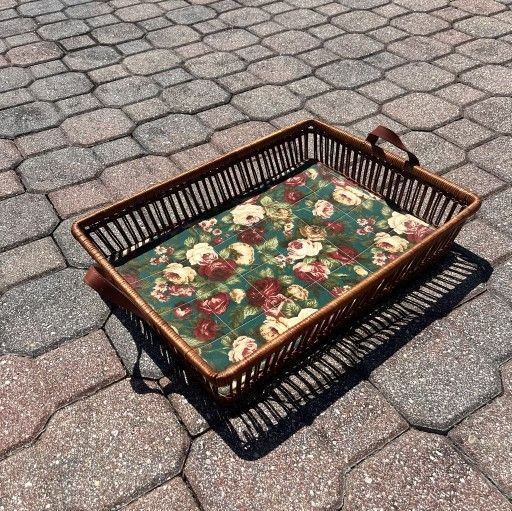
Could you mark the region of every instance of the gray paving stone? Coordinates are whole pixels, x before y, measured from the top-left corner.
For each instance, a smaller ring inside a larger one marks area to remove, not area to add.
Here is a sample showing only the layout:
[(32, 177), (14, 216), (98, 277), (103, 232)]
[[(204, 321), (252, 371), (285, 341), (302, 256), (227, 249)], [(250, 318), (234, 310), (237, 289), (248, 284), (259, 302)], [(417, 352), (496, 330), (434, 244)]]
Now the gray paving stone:
[(220, 149), (224, 151), (228, 151), (271, 133), (276, 130), (272, 126), (267, 123), (255, 121), (248, 121), (248, 122), (220, 131), (216, 131), (211, 138), (211, 142)]
[(125, 77), (130, 76), (126, 69), (120, 64), (116, 64), (98, 69), (91, 70), (88, 74), (92, 81), (98, 84), (104, 83)]
[(512, 234), (512, 191), (510, 188), (488, 198), (484, 202), (480, 211), (480, 215), (486, 220), (503, 231), (509, 234)]
[(157, 379), (162, 378), (164, 369), (168, 368), (167, 358), (170, 356), (161, 342), (157, 338), (149, 340), (138, 325), (138, 320), (131, 319), (128, 312), (118, 310), (113, 316), (112, 314), (105, 325), (105, 330), (129, 374), (138, 377), (153, 379)]
[(54, 101), (89, 92), (93, 87), (92, 83), (84, 74), (80, 73), (70, 72), (44, 78), (35, 81), (30, 87), (31, 92), (39, 99), (46, 101)]
[(69, 37), (79, 35), (86, 33), (91, 29), (81, 20), (64, 20), (53, 24), (45, 25), (37, 30), (38, 34), (44, 39), (55, 41)]
[(0, 173), (0, 199), (5, 199), (12, 196), (20, 194), (24, 192), (24, 188), (19, 179), (17, 175), (14, 171), (4, 171)]
[(0, 70), (0, 92), (4, 92), (25, 86), (31, 81), (31, 76), (25, 69), (16, 67), (7, 67)]
[(6, 53), (6, 56), (13, 65), (20, 66), (27, 66), (60, 58), (63, 54), (61, 49), (53, 42), (42, 41), (12, 48)]
[(168, 154), (206, 141), (211, 134), (211, 130), (198, 121), (194, 116), (178, 114), (170, 114), (170, 115), (141, 125), (136, 128), (133, 133), (134, 137), (148, 150), (156, 154)]
[(470, 151), (468, 155), (470, 161), (475, 163), (484, 169), (496, 174), (508, 182), (512, 181), (512, 171), (511, 167), (512, 157), (512, 142), (509, 137), (502, 136), (494, 139)]
[(477, 219), (465, 225), (457, 237), (457, 243), (490, 262), (494, 266), (499, 260), (503, 260), (512, 253), (512, 239), (493, 228), (481, 220)]
[(112, 196), (107, 188), (98, 180), (87, 181), (87, 182), (51, 192), (48, 196), (60, 218), (66, 218), (72, 215), (104, 205), (112, 201)]
[(57, 224), (58, 220), (51, 205), (43, 195), (24, 194), (9, 198), (0, 202), (0, 248), (5, 250), (21, 243), (45, 236), (50, 233)]
[(87, 3), (74, 5), (65, 9), (64, 12), (69, 18), (84, 19), (99, 16), (111, 13), (114, 10), (109, 5), (99, 1), (93, 1)]
[(181, 169), (188, 170), (217, 157), (221, 156), (221, 153), (210, 144), (204, 144), (202, 145), (193, 147), (172, 155), (172, 159)]
[(318, 95), (331, 89), (331, 86), (319, 79), (314, 76), (310, 76), (296, 81), (290, 84), (288, 84), (288, 88), (294, 93), (307, 98)]
[(289, 30), (268, 37), (263, 39), (262, 43), (267, 46), (280, 55), (292, 55), (317, 48), (322, 45), (322, 41), (305, 32), (297, 30)]
[(50, 13), (62, 10), (64, 8), (64, 4), (58, 0), (40, 0), (28, 3), (20, 5), (18, 9), (20, 13), (24, 16), (32, 17)]
[(222, 14), (220, 15), (220, 19), (225, 23), (230, 26), (243, 28), (250, 25), (254, 25), (270, 19), (270, 14), (256, 7), (242, 7)]
[(455, 28), (474, 37), (492, 38), (506, 35), (512, 31), (512, 26), (494, 18), (483, 16), (474, 16), (469, 18), (459, 21), (454, 24)]
[(35, 359), (30, 359), (9, 355), (0, 357), (0, 373), (5, 384), (0, 391), (0, 407), (4, 412), (0, 421), (0, 456), (34, 439), (52, 413), (59, 407), (84, 396), (123, 377), (125, 371), (103, 332), (97, 331), (85, 337), (67, 343), (63, 346)]
[(36, 355), (52, 348), (71, 338), (86, 334), (100, 327), (107, 318), (108, 308), (98, 295), (82, 282), (83, 272), (79, 270), (67, 269), (42, 277), (8, 290), (3, 296), (0, 303), (0, 352)]
[(478, 167), (471, 164), (468, 164), (453, 170), (452, 170), (445, 175), (446, 178), (473, 192), (482, 196), (486, 196), (500, 189), (505, 187), (505, 183), (500, 179)]
[(344, 58), (355, 59), (366, 56), (379, 51), (385, 48), (383, 44), (363, 34), (344, 34), (324, 43), (325, 48)]
[(69, 147), (46, 153), (27, 159), (18, 167), (18, 171), (21, 175), (24, 183), (28, 191), (33, 192), (47, 192), (68, 185), (85, 181), (93, 178), (101, 172), (102, 166), (90, 149), (74, 147)]
[(510, 304), (512, 304), (512, 261), (509, 260), (495, 269), (489, 281), (489, 286), (492, 291), (499, 294), (502, 298)]
[(0, 293), (5, 292), (9, 288), (22, 282), (33, 278), (65, 267), (65, 262), (59, 250), (51, 238), (47, 237), (13, 248), (10, 250), (0, 253)]
[(436, 92), (437, 95), (457, 105), (465, 105), (473, 102), (486, 96), (486, 94), (479, 90), (473, 88), (461, 83), (454, 83)]
[(34, 20), (27, 18), (20, 17), (18, 18), (12, 19), (0, 22), (0, 38), (5, 38), (34, 30), (36, 28), (36, 24)]
[(358, 88), (358, 92), (363, 94), (376, 102), (381, 103), (394, 98), (404, 93), (404, 89), (386, 79), (382, 79)]
[(0, 137), (12, 138), (32, 132), (55, 126), (61, 119), (60, 115), (52, 104), (43, 102), (35, 102), (17, 106), (0, 111)]
[(350, 11), (335, 17), (330, 22), (348, 32), (364, 33), (382, 26), (386, 24), (387, 20), (383, 17), (371, 11)]
[(53, 61), (33, 65), (30, 67), (30, 71), (35, 78), (42, 78), (44, 77), (62, 73), (69, 71), (64, 64), (59, 60), (55, 60)]
[(202, 5), (193, 5), (170, 11), (166, 15), (170, 20), (177, 24), (192, 25), (215, 17), (217, 14), (215, 10), (209, 7)]
[(224, 51), (231, 51), (252, 45), (258, 42), (258, 38), (247, 30), (243, 29), (232, 28), (230, 29), (214, 33), (205, 37), (203, 41), (208, 45), (217, 50)]
[(446, 29), (450, 26), (446, 21), (426, 13), (414, 12), (392, 19), (390, 24), (411, 34), (418, 35), (429, 35), (440, 31)]
[(426, 61), (428, 62), (434, 59), (450, 53), (451, 47), (447, 44), (429, 37), (421, 36), (412, 36), (405, 39), (391, 43), (388, 47), (388, 50), (412, 61)]
[(135, 22), (145, 20), (156, 17), (160, 16), (165, 13), (159, 6), (153, 3), (139, 3), (141, 4), (136, 4), (119, 9), (116, 10), (115, 13), (121, 20), (129, 22)]
[[(345, 507), (349, 511), (364, 509), (393, 509), (397, 511), (404, 511), (412, 509), (449, 509), (453, 511), (477, 511), (483, 508), (494, 511), (504, 511), (510, 508), (510, 504), (503, 495), (476, 470), (442, 437), (414, 431), (410, 431), (386, 446), (377, 454), (366, 460), (352, 471), (347, 479)], [(414, 463), (409, 462), (414, 458)]]
[(347, 124), (377, 112), (378, 108), (376, 104), (357, 93), (353, 91), (345, 91), (341, 90), (327, 93), (307, 101), (305, 105), (307, 109), (320, 116), (329, 122), (337, 124)]
[(160, 98), (153, 98), (135, 104), (126, 106), (124, 110), (133, 121), (137, 123), (145, 122), (159, 118), (170, 112), (169, 108)]
[[(406, 425), (394, 411), (370, 385), (362, 383), (351, 389), (308, 425), (304, 425), (299, 432), (291, 436), (264, 455), (259, 454), (237, 455), (217, 432), (209, 431), (194, 440), (183, 472), (204, 509), (211, 510), (238, 509), (338, 509), (342, 502), (343, 473), (346, 469), (385, 443), (405, 429)], [(230, 435), (244, 435), (244, 414), (238, 421), (234, 420), (228, 425), (235, 430)], [(265, 414), (254, 410), (251, 421), (264, 421)], [(229, 435), (227, 424), (221, 431)], [(218, 492), (219, 484), (224, 492)], [(245, 491), (236, 491), (242, 486)], [(208, 471), (202, 470), (207, 465)]]
[(226, 52), (214, 52), (189, 60), (185, 63), (185, 67), (193, 74), (199, 78), (216, 78), (245, 69), (246, 65), (242, 60), (232, 53)]
[(60, 100), (56, 103), (59, 108), (66, 116), (70, 116), (90, 111), (101, 107), (101, 104), (97, 98), (91, 93)]
[(442, 172), (462, 163), (465, 157), (465, 152), (461, 149), (433, 133), (417, 131), (419, 132), (410, 132), (402, 136), (403, 141), (418, 157), (422, 165), (434, 172)]
[(116, 81), (108, 82), (98, 86), (95, 91), (95, 94), (105, 106), (113, 106), (118, 107), (144, 100), (159, 95), (160, 89), (151, 80), (145, 77), (137, 76), (130, 76)]
[(468, 71), (461, 76), (461, 80), (473, 86), (498, 95), (510, 95), (512, 92), (512, 87), (511, 83), (512, 77), (512, 69), (506, 66), (492, 65), (487, 65)]
[(13, 142), (6, 140), (0, 140), (0, 171), (9, 170), (7, 169), (13, 168), (22, 160), (22, 156), (21, 156)]
[(132, 160), (108, 168), (101, 174), (101, 179), (105, 184), (108, 190), (115, 196), (119, 198), (128, 196), (145, 189), (178, 174), (178, 168), (168, 159), (163, 157), (151, 155)]
[(499, 64), (511, 61), (512, 47), (509, 43), (504, 41), (491, 39), (477, 39), (464, 44), (457, 47), (457, 51), (462, 53), (483, 63)]
[(253, 62), (262, 60), (266, 58), (272, 57), (276, 54), (272, 50), (260, 44), (259, 44), (239, 49), (235, 53), (244, 60), (250, 63)]
[(464, 11), (475, 14), (484, 14), (488, 15), (497, 13), (504, 10), (505, 6), (501, 3), (491, 0), (456, 0), (451, 4), (455, 7)]
[(397, 68), (392, 69), (385, 74), (387, 78), (404, 88), (413, 91), (420, 91), (425, 92), (439, 88), (455, 81), (455, 76), (444, 70), (427, 62), (411, 62)]
[(176, 85), (165, 90), (162, 94), (162, 98), (170, 107), (173, 112), (192, 114), (225, 103), (229, 100), (230, 95), (211, 80), (195, 80)]
[(492, 132), (484, 127), (472, 122), (468, 118), (463, 118), (440, 128), (435, 132), (449, 141), (454, 143), (462, 148), (467, 149), (483, 142), (493, 136)]
[(343, 60), (327, 65), (316, 70), (315, 74), (326, 82), (338, 88), (351, 88), (358, 87), (369, 82), (376, 80), (381, 77), (381, 71), (359, 60)]
[(172, 48), (196, 41), (200, 39), (200, 34), (188, 26), (174, 26), (151, 32), (146, 37), (155, 47), (162, 48)]
[(96, 155), (104, 165), (109, 165), (137, 157), (145, 154), (143, 149), (132, 137), (125, 137), (94, 146), (94, 152)]
[(186, 60), (196, 57), (202, 56), (213, 51), (209, 46), (200, 41), (201, 42), (196, 42), (183, 46), (179, 47), (174, 50), (179, 56)]
[(322, 24), (327, 21), (327, 17), (320, 13), (310, 9), (296, 9), (298, 10), (289, 11), (275, 16), (274, 20), (278, 23), (289, 29), (307, 29), (313, 26)]
[(383, 113), (389, 116), (412, 129), (428, 130), (436, 128), (444, 124), (449, 121), (456, 119), (459, 115), (458, 108), (440, 98), (424, 93), (412, 93), (385, 104), (382, 109)]
[(88, 71), (117, 63), (121, 58), (119, 54), (115, 49), (108, 46), (96, 45), (96, 46), (79, 50), (74, 52), (67, 53), (63, 60), (72, 70), (81, 71)]
[(67, 509), (95, 509), (108, 508), (129, 502), (152, 486), (156, 485), (178, 474), (190, 441), (163, 396), (155, 392), (139, 393), (135, 383), (124, 380), (56, 413), (38, 442), (32, 447), (22, 451), (2, 462), (3, 479), (1, 483), (6, 509), (24, 511), (31, 509), (42, 509), (49, 504), (59, 511)]
[(125, 135), (131, 131), (133, 124), (127, 116), (120, 110), (109, 108), (102, 108), (92, 112), (79, 115), (66, 119), (62, 125), (62, 128), (70, 140), (72, 142), (83, 145), (92, 145), (101, 141), (105, 141)]
[(170, 51), (163, 49), (151, 50), (124, 58), (123, 63), (132, 74), (148, 75), (156, 73), (170, 69), (176, 66), (180, 62), (180, 58)]
[(289, 56), (276, 56), (262, 61), (251, 64), (247, 70), (262, 79), (265, 83), (274, 84), (280, 84), (303, 78), (311, 73), (311, 69), (308, 65), (293, 57)]
[(84, 215), (78, 215), (62, 221), (54, 231), (52, 236), (62, 252), (69, 265), (78, 268), (86, 268), (94, 262), (88, 254), (71, 234), (71, 227), (72, 223)]
[(299, 108), (301, 103), (300, 99), (292, 93), (284, 90), (278, 86), (266, 85), (249, 91), (241, 93), (233, 97), (231, 103), (237, 108), (253, 119), (262, 120), (267, 120)]
[(141, 38), (145, 33), (134, 24), (130, 23), (116, 23), (116, 24), (99, 27), (91, 32), (91, 35), (101, 44), (107, 45), (118, 44), (123, 42)]
[(126, 511), (198, 511), (199, 509), (190, 491), (181, 478), (177, 477), (142, 496), (126, 507)]

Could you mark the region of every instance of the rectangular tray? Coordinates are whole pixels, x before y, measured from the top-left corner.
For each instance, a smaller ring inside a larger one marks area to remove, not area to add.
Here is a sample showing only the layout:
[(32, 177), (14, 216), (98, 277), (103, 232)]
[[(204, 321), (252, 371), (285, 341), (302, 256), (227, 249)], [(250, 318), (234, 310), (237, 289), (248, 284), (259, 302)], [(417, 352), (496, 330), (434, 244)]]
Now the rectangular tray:
[[(157, 330), (176, 356), (181, 357), (219, 401), (232, 401), (326, 338), (345, 321), (363, 312), (392, 289), (446, 252), (466, 219), (480, 207), (479, 197), (418, 166), (412, 153), (409, 162), (375, 146), (376, 136), (368, 136), (371, 143), (311, 119), (291, 126), (79, 220), (72, 227), (73, 234), (95, 260), (102, 274), (128, 299), (134, 310)], [(396, 135), (390, 140), (405, 149)]]

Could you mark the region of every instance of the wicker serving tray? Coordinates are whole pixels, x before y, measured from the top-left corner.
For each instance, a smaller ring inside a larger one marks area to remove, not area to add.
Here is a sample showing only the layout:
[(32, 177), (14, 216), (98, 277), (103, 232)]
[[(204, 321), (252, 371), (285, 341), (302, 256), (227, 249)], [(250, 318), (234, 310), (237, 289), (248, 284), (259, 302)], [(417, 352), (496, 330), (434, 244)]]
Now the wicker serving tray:
[[(77, 221), (72, 228), (73, 233), (98, 264), (88, 272), (87, 282), (106, 298), (133, 311), (154, 326), (174, 353), (183, 359), (219, 401), (232, 401), (325, 338), (347, 320), (369, 308), (386, 293), (446, 252), (466, 219), (480, 207), (479, 197), (420, 167), (417, 158), (406, 149), (396, 134), (381, 126), (372, 132), (366, 141), (311, 119), (280, 131)], [(374, 145), (379, 136), (409, 153), (407, 161)]]

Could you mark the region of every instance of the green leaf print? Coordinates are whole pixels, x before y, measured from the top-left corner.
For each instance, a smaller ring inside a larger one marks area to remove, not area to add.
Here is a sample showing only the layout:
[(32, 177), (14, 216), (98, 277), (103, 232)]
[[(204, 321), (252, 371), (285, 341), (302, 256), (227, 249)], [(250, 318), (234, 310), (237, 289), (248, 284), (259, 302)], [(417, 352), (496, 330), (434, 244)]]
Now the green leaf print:
[(287, 317), (293, 317), (297, 316), (300, 312), (301, 311), (301, 307), (295, 303), (291, 301), (290, 301), (288, 302), (287, 302), (283, 305), (282, 310), (283, 314)]
[(269, 277), (273, 277), (274, 275), (274, 273), (272, 269), (267, 267), (259, 271), (259, 276), (262, 278)]
[(182, 249), (179, 249), (174, 252), (173, 257), (176, 260), (184, 260), (186, 257), (186, 250)]
[(278, 247), (278, 242), (277, 238), (274, 237), (266, 241), (259, 246), (259, 250), (266, 252), (270, 252), (274, 253), (275, 251)]
[(189, 237), (185, 239), (183, 243), (187, 248), (192, 248), (196, 243), (196, 239), (192, 237)]
[(279, 277), (279, 281), (280, 281), (282, 285), (288, 286), (293, 284), (294, 283), (295, 283), (296, 278), (290, 275), (283, 275)]
[(305, 305), (306, 308), (318, 308), (318, 303), (316, 299), (308, 299), (310, 300), (306, 300)]
[(273, 203), (273, 199), (269, 196), (265, 196), (261, 198), (260, 201), (259, 201), (262, 206), (267, 206)]

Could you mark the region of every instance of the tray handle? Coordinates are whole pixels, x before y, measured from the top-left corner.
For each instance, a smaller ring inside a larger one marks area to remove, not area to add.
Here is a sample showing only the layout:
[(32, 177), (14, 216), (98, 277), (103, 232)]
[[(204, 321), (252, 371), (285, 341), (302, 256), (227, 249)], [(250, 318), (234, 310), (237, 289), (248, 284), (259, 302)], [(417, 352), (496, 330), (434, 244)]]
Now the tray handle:
[(393, 131), (385, 126), (379, 125), (374, 130), (370, 132), (366, 138), (366, 141), (373, 145), (375, 145), (379, 138), (383, 139), (391, 144), (407, 153), (409, 157), (409, 162), (412, 166), (419, 165), (419, 161), (415, 154), (410, 151), (405, 145), (397, 134)]
[(99, 268), (95, 266), (90, 266), (87, 271), (83, 279), (86, 284), (94, 290), (105, 300), (113, 303), (131, 312), (141, 318), (141, 313), (138, 309), (124, 293), (113, 283), (104, 276)]

